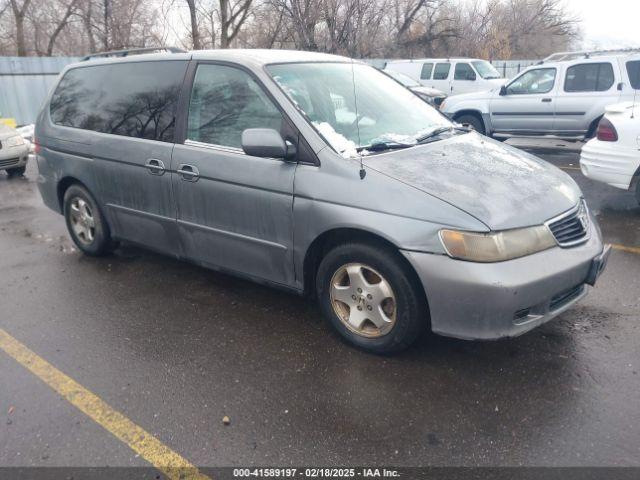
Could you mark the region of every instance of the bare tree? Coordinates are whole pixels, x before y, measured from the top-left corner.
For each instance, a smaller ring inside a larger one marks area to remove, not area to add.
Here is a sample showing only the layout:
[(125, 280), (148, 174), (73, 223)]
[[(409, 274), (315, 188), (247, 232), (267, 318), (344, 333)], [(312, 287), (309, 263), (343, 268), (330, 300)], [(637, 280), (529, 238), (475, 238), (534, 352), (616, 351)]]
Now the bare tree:
[(195, 0), (186, 0), (189, 9), (191, 32), (191, 37), (193, 49), (197, 50), (201, 49), (200, 35), (199, 32), (197, 14), (197, 9), (196, 5)]
[(233, 0), (219, 0), (220, 35), (220, 44), (221, 48), (228, 48), (231, 42), (235, 39), (250, 13), (250, 8), (253, 0), (238, 0), (234, 2)]
[(20, 56), (27, 56), (27, 51), (24, 28), (24, 23), (27, 11), (32, 0), (23, 0), (22, 5), (19, 4), (18, 0), (10, 0), (11, 9), (12, 11), (15, 24), (16, 45), (17, 55)]
[(228, 48), (232, 46), (268, 48), (289, 48), (337, 53), (355, 57), (469, 56), (487, 58), (540, 57), (568, 47), (578, 37), (578, 20), (567, 13), (562, 0), (185, 0), (165, 0), (154, 2), (147, 0), (0, 0), (0, 53), (50, 55), (57, 53), (76, 55), (83, 53), (140, 46), (159, 45), (169, 37), (188, 48)]

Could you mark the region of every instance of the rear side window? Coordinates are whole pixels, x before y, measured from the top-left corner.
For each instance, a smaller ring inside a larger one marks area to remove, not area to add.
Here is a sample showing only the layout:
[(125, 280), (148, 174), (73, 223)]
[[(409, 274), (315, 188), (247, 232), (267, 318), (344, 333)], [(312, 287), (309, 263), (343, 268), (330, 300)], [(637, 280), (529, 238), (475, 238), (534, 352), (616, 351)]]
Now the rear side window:
[(433, 78), (433, 80), (442, 80), (447, 79), (449, 74), (450, 68), (450, 63), (438, 63), (435, 67)]
[(431, 77), (432, 72), (433, 68), (433, 63), (424, 63), (422, 66), (420, 77), (421, 79), (426, 80), (430, 79)]
[(640, 89), (640, 60), (636, 60), (634, 61), (630, 61), (626, 62), (626, 67), (631, 87), (634, 89)]
[[(251, 128), (269, 128), (281, 131), (283, 117), (281, 113), (262, 89), (246, 72), (237, 68), (222, 65), (204, 64), (197, 68), (190, 100), (187, 139), (214, 145), (241, 148), (241, 138), (243, 130)], [(339, 99), (333, 99), (335, 103)]]
[(455, 67), (454, 74), (454, 80), (465, 80), (472, 81), (476, 80), (476, 73), (468, 63), (457, 63)]
[(50, 105), (50, 113), (54, 124), (105, 133), (170, 142), (174, 142), (175, 114), (177, 102), (186, 67), (186, 61), (164, 61), (162, 62), (144, 62), (89, 66), (69, 70), (60, 82), (53, 95)]
[(567, 69), (564, 87), (565, 92), (585, 92), (606, 91), (610, 89), (614, 82), (614, 73), (611, 63), (590, 63), (574, 65)]

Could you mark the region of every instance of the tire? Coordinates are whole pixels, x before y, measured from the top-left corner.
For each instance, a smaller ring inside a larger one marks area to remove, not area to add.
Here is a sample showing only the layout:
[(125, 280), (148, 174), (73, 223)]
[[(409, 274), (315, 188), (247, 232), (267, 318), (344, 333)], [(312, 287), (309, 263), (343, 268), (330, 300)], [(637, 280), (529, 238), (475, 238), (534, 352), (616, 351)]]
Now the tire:
[(19, 167), (11, 168), (6, 170), (9, 177), (23, 176), (26, 170), (26, 166), (21, 166), (23, 167)]
[(85, 188), (78, 184), (73, 184), (65, 191), (63, 203), (63, 210), (67, 227), (70, 235), (78, 249), (89, 256), (102, 256), (110, 252), (111, 246), (110, 229), (94, 198)]
[(464, 114), (455, 118), (455, 122), (462, 124), (467, 124), (474, 130), (483, 135), (485, 134), (485, 129), (483, 121), (478, 116), (471, 114)]
[[(316, 274), (316, 293), (325, 318), (344, 340), (366, 351), (378, 354), (387, 354), (400, 351), (410, 346), (427, 327), (428, 309), (422, 289), (398, 253), (387, 248), (361, 243), (346, 243), (338, 246), (329, 251), (321, 261)], [(357, 327), (349, 324), (353, 311), (353, 324), (361, 324)], [(368, 317), (375, 319), (377, 323), (372, 322)], [(337, 297), (347, 300), (342, 302)], [(363, 287), (359, 292), (358, 285)]]
[(640, 206), (640, 182), (639, 180), (636, 186), (636, 189), (635, 196), (638, 203)]

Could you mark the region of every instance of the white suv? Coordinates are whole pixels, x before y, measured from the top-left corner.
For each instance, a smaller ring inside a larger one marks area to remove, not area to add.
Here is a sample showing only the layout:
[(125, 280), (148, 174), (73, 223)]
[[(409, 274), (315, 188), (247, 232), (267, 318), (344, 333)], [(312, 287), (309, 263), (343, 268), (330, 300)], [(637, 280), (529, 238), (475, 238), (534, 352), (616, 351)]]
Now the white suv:
[(487, 60), (468, 58), (451, 58), (449, 59), (423, 59), (390, 61), (385, 65), (385, 70), (391, 70), (403, 73), (418, 81), (424, 86), (437, 89), (448, 95), (456, 95), (465, 93), (482, 91), (501, 86), (506, 81), (494, 67)]
[(536, 65), (529, 67), (505, 85), (485, 92), (449, 97), (441, 106), (442, 112), (460, 123), (468, 124), (479, 132), (492, 136), (504, 137), (513, 135), (524, 136), (552, 135), (564, 138), (589, 138), (593, 136), (597, 125), (607, 105), (632, 100), (640, 73), (640, 53), (628, 52), (570, 52), (552, 56)]

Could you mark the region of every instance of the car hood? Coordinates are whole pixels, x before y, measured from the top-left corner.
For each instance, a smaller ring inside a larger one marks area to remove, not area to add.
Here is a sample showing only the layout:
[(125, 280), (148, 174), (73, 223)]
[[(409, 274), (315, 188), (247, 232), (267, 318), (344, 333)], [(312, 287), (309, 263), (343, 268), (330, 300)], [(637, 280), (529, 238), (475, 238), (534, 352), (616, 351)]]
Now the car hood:
[(446, 96), (446, 94), (440, 90), (434, 88), (423, 86), (417, 86), (413, 87), (410, 87), (411, 90), (415, 92), (419, 93), (432, 97), (442, 97)]
[(0, 140), (2, 140), (18, 135), (18, 132), (14, 129), (4, 124), (0, 123)]
[(492, 85), (492, 88), (499, 87), (505, 84), (506, 84), (507, 80), (506, 78), (501, 78), (497, 79), (491, 79), (485, 80)]
[(475, 133), (468, 133), (428, 144), (363, 158), (365, 165), (370, 168), (458, 207), (476, 218), (493, 230), (500, 230), (541, 224), (576, 205), (581, 195), (580, 189), (570, 176), (548, 163), (522, 151)]

